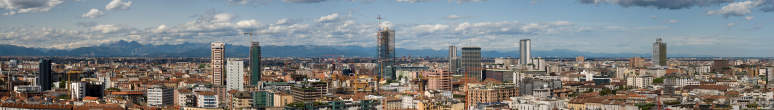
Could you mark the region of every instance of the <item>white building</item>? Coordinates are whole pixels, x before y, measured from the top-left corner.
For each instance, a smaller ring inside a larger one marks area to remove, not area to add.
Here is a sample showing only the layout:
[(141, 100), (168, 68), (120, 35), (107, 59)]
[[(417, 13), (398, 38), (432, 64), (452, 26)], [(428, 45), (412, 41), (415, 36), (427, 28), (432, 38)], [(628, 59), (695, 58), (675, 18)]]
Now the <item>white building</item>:
[(71, 82), (70, 89), (71, 95), (71, 99), (75, 100), (79, 100), (83, 98), (85, 95), (85, 83), (83, 82), (73, 82), (72, 84)]
[(218, 106), (218, 97), (215, 92), (207, 91), (204, 91), (200, 92), (196, 92), (197, 103), (197, 107), (204, 108), (217, 108)]
[(512, 102), (508, 103), (511, 109), (524, 110), (551, 110), (558, 109), (563, 110), (561, 109), (566, 109), (567, 103), (566, 101), (560, 100), (550, 100), (529, 96), (522, 96), (518, 97), (511, 97)]
[(640, 76), (638, 77), (631, 77), (627, 78), (627, 86), (630, 86), (638, 88), (642, 88), (650, 86), (652, 82), (653, 78), (649, 76)]
[(244, 81), (244, 73), (245, 75), (244, 68), (244, 63), (242, 60), (235, 58), (229, 58), (227, 62), (226, 70), (227, 76), (226, 86), (228, 90), (236, 90), (243, 91), (245, 82)]
[(151, 88), (148, 88), (146, 91), (147, 100), (147, 105), (152, 106), (160, 106), (171, 105), (174, 103), (174, 99), (173, 89), (160, 86), (155, 86)]

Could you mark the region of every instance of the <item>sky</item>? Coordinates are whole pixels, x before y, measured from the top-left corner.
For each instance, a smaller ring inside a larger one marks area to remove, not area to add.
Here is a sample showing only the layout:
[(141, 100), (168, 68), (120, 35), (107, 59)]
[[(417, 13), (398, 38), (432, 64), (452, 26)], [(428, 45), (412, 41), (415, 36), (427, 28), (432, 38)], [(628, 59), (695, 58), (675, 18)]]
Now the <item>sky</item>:
[[(662, 37), (667, 44), (668, 54), (726, 56), (774, 56), (774, 20), (774, 0), (0, 0), (0, 43), (27, 47), (65, 49), (102, 45), (123, 40), (155, 45), (180, 44), (187, 42), (202, 43), (221, 41), (235, 45), (249, 45), (248, 41), (260, 41), (262, 45), (280, 45), (362, 46), (367, 47), (376, 46), (376, 32), (380, 26), (396, 30), (396, 48), (445, 50), (449, 45), (466, 46), (480, 46), (483, 50), (504, 51), (517, 51), (519, 39), (532, 39), (532, 50), (570, 50), (599, 53), (650, 53), (653, 42)], [(381, 23), (377, 22), (377, 15), (382, 17)], [(252, 38), (243, 33), (254, 33)]]

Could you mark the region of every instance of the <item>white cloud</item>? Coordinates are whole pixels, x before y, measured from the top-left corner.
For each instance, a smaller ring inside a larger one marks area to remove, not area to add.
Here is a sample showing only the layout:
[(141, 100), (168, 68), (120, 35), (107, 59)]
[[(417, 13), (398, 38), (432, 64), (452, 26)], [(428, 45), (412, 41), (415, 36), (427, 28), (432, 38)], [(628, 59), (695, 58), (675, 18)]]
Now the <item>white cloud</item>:
[(736, 26), (736, 23), (728, 23), (727, 26), (730, 27)]
[(119, 26), (111, 24), (100, 24), (102, 25), (98, 25), (91, 27), (91, 30), (94, 31), (104, 33), (112, 33), (122, 30), (123, 28)]
[(582, 3), (589, 4), (597, 4), (606, 3), (619, 5), (625, 7), (630, 7), (634, 6), (639, 7), (654, 7), (660, 9), (681, 9), (693, 7), (698, 6), (705, 6), (726, 3), (732, 2), (735, 0), (578, 0)]
[(129, 8), (132, 4), (132, 1), (123, 2), (122, 0), (112, 0), (112, 1), (108, 3), (105, 7), (106, 10), (125, 10)]
[(424, 2), (431, 1), (433, 0), (396, 0), (396, 2), (412, 3)]
[(54, 7), (64, 2), (61, 0), (0, 0), (0, 8), (7, 10), (8, 11), (2, 15), (11, 15), (29, 13), (47, 12), (51, 10)]
[(450, 2), (455, 1), (458, 3), (475, 2), (484, 2), (488, 0), (449, 0)]
[(255, 27), (260, 25), (260, 24), (257, 20), (253, 19), (249, 19), (251, 20), (246, 20), (238, 21), (236, 24), (237, 27), (243, 27), (241, 28), (248, 27)]
[(91, 8), (93, 9), (91, 9), (87, 12), (83, 14), (82, 15), (83, 18), (95, 18), (100, 17), (104, 15), (104, 12), (99, 10), (100, 9)]
[(759, 6), (765, 2), (762, 0), (757, 0), (755, 1), (744, 1), (731, 3), (725, 6), (718, 10), (715, 10), (707, 11), (708, 16), (709, 15), (722, 15), (726, 17), (733, 16), (742, 16), (752, 13), (751, 9)]
[(213, 16), (213, 20), (211, 21), (216, 22), (229, 22), (235, 18), (235, 15), (228, 13), (218, 13)]
[(327, 0), (282, 0), (282, 1), (290, 3), (317, 3), (322, 2)]
[(675, 19), (671, 19), (666, 22), (670, 24), (678, 23), (680, 21)]
[(321, 17), (316, 20), (318, 22), (328, 22), (335, 21), (339, 19), (339, 14), (337, 13), (334, 13), (324, 16)]
[(275, 24), (280, 25), (291, 23), (290, 22), (288, 18), (284, 18), (282, 19), (277, 20)]
[(445, 18), (450, 20), (454, 20), (463, 19), (469, 18), (472, 16), (460, 16), (453, 14), (451, 15), (445, 17)]
[(746, 15), (745, 20), (750, 21), (755, 18), (752, 16), (747, 16)]
[(449, 25), (441, 24), (425, 24), (423, 25), (418, 25), (413, 27), (412, 29), (413, 31), (428, 32), (433, 32), (440, 31), (444, 30), (449, 29), (450, 26)]

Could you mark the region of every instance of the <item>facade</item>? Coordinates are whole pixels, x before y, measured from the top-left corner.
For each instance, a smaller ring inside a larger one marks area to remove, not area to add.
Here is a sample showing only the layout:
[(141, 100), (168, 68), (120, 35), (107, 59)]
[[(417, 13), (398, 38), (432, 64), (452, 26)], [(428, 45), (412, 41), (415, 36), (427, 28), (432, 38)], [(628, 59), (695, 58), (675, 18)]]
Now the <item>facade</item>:
[(525, 65), (531, 63), (531, 46), (530, 39), (521, 39), (519, 45), (520, 43), (520, 51), (519, 64)]
[(173, 89), (164, 87), (162, 86), (153, 86), (155, 87), (148, 88), (146, 91), (146, 100), (148, 105), (151, 106), (165, 106), (174, 104), (174, 93)]
[(227, 62), (226, 71), (227, 75), (226, 76), (226, 84), (227, 90), (236, 90), (243, 91), (245, 82), (244, 81), (244, 63), (242, 60), (234, 58), (229, 58)]
[(71, 99), (75, 100), (79, 100), (85, 97), (86, 92), (85, 89), (85, 83), (83, 82), (74, 82), (70, 84), (70, 94)]
[(711, 66), (711, 72), (714, 72), (720, 74), (730, 74), (730, 65), (728, 60), (713, 60), (713, 62)]
[(469, 106), (473, 106), (479, 104), (485, 103), (489, 103), (502, 102), (503, 100), (507, 100), (511, 97), (517, 96), (516, 95), (516, 90), (515, 85), (507, 83), (493, 84), (477, 84), (469, 83), (466, 88), (467, 90), (467, 101)]
[(204, 108), (217, 108), (219, 103), (218, 97), (219, 97), (215, 92), (209, 91), (202, 91), (200, 92), (196, 92), (196, 97), (197, 107)]
[(390, 29), (387, 27), (383, 28), (385, 29), (379, 31), (377, 34), (378, 40), (377, 38), (378, 47), (377, 45), (378, 51), (378, 58), (377, 60), (378, 66), (376, 70), (378, 74), (385, 79), (397, 79), (394, 77), (396, 77), (393, 70), (395, 57), (395, 31)]
[(224, 77), (223, 72), (224, 74), (225, 54), (225, 43), (221, 42), (212, 42), (211, 45), (211, 59), (210, 64), (212, 72), (212, 83), (216, 85), (223, 85), (225, 84)]
[(666, 43), (663, 42), (661, 38), (658, 38), (654, 44), (653, 42), (653, 48), (652, 61), (653, 61), (655, 65), (662, 66), (667, 66), (667, 48)]
[(449, 61), (449, 67), (447, 71), (453, 73), (453, 74), (457, 74), (457, 71), (459, 67), (459, 59), (457, 55), (457, 47), (453, 45), (449, 46), (449, 57), (448, 55)]
[(653, 78), (649, 76), (640, 76), (638, 77), (631, 77), (627, 78), (627, 83), (626, 81), (627, 86), (635, 87), (638, 88), (642, 88), (650, 86), (652, 82)]
[(234, 109), (240, 109), (251, 108), (253, 104), (253, 95), (248, 92), (237, 92), (232, 94), (231, 108)]
[(643, 63), (644, 61), (645, 60), (640, 57), (633, 57), (629, 59), (629, 67), (636, 68), (643, 67), (644, 63)]
[(250, 86), (257, 86), (259, 81), (261, 80), (262, 71), (261, 60), (261, 48), (259, 42), (252, 42), (250, 50), (249, 64), (250, 68), (249, 67), (250, 73), (250, 83), (249, 81)]
[(481, 81), (482, 76), (481, 73), (482, 69), (481, 64), (482, 57), (481, 56), (481, 48), (479, 47), (463, 47), (462, 50), (462, 59), (461, 63), (463, 71), (462, 75), (463, 74), (467, 74), (468, 79), (474, 80)]
[(295, 102), (312, 102), (317, 100), (323, 97), (323, 95), (327, 94), (328, 90), (327, 84), (329, 84), (325, 82), (313, 81), (306, 81), (308, 82), (303, 82), (303, 84), (297, 85), (291, 88), (291, 93)]
[(451, 91), (452, 89), (452, 73), (450, 72), (439, 69), (435, 70), (433, 70), (428, 72), (428, 85), (427, 89), (432, 90), (442, 90)]
[(53, 82), (51, 64), (52, 63), (51, 60), (47, 59), (42, 59), (44, 60), (40, 60), (40, 62), (38, 66), (39, 72), (38, 80), (35, 82), (41, 87), (41, 91), (44, 91), (51, 90), (52, 84)]

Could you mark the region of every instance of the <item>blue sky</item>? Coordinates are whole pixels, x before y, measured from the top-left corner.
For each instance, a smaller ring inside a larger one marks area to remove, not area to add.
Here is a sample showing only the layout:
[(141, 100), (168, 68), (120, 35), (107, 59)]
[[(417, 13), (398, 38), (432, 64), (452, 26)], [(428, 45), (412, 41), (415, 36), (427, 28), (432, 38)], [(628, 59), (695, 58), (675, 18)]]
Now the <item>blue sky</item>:
[(383, 26), (388, 26), (396, 30), (397, 48), (422, 49), (443, 49), (452, 43), (461, 46), (481, 46), (484, 50), (517, 51), (519, 39), (532, 38), (534, 50), (564, 49), (600, 53), (649, 53), (655, 38), (663, 37), (671, 54), (729, 56), (773, 56), (774, 48), (774, 32), (770, 26), (774, 25), (774, 0), (0, 0), (0, 44), (6, 44), (33, 47), (67, 49), (104, 44), (124, 40), (157, 45), (190, 42), (203, 43), (217, 41), (238, 45), (247, 45), (249, 40), (241, 33), (248, 32), (258, 33), (256, 39), (264, 45), (322, 45), (345, 46), (375, 46), (376, 16), (380, 15), (385, 18)]

